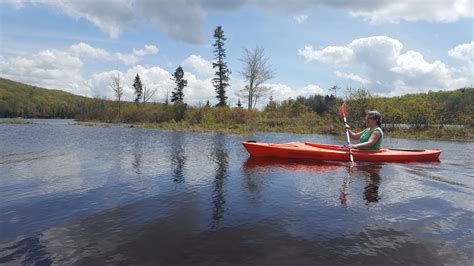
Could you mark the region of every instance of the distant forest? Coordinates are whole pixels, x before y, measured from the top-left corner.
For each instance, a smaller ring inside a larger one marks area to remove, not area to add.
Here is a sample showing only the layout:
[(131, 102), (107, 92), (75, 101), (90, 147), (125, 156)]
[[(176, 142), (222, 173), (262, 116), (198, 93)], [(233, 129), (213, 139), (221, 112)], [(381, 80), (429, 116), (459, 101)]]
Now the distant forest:
[[(81, 120), (91, 120), (113, 122), (146, 123), (185, 122), (191, 125), (198, 124), (209, 124), (227, 126), (250, 123), (263, 123), (265, 127), (280, 126), (287, 124), (291, 127), (295, 123), (313, 123), (319, 128), (327, 127), (340, 129), (340, 122), (336, 112), (343, 100), (332, 95), (312, 95), (300, 96), (295, 99), (289, 99), (279, 102), (270, 98), (262, 110), (247, 110), (240, 106), (230, 107), (215, 107), (208, 104), (200, 106), (190, 106), (182, 102), (169, 103), (149, 103), (137, 105), (133, 102), (122, 102), (122, 112), (120, 116), (117, 110), (117, 105), (115, 101), (84, 97), (58, 90), (52, 90), (40, 88), (0, 78), (0, 117), (9, 118), (21, 117), (26, 118), (73, 118)], [(362, 123), (361, 118), (366, 110), (378, 110), (383, 116), (383, 121), (386, 127), (397, 124), (406, 124), (413, 128), (419, 128), (431, 125), (442, 125), (453, 124), (471, 127), (474, 125), (474, 88), (465, 88), (454, 90), (412, 94), (395, 97), (377, 97), (368, 90), (363, 88), (358, 89), (347, 89), (346, 96), (349, 122), (353, 125), (361, 127)]]

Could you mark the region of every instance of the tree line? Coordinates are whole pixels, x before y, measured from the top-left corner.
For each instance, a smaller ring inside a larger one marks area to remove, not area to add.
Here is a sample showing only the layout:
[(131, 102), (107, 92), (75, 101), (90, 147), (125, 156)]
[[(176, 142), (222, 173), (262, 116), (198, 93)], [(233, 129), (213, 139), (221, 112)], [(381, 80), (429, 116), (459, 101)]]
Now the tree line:
[[(208, 103), (197, 106), (190, 106), (178, 101), (171, 103), (163, 103), (149, 102), (143, 98), (145, 94), (143, 88), (141, 96), (137, 93), (134, 101), (126, 101), (121, 103), (120, 118), (117, 111), (119, 104), (115, 101), (89, 98), (75, 95), (63, 91), (44, 89), (0, 78), (0, 117), (57, 118), (74, 118), (82, 120), (94, 120), (114, 122), (147, 123), (187, 123), (191, 125), (204, 125), (224, 127), (231, 127), (244, 124), (261, 126), (265, 129), (272, 130), (272, 127), (293, 127), (300, 123), (319, 128), (322, 132), (336, 130), (340, 130), (340, 120), (337, 115), (338, 109), (343, 99), (334, 95), (320, 95), (316, 94), (278, 101), (270, 97), (265, 106), (260, 110), (244, 108), (241, 104), (231, 107), (222, 107), (212, 106)], [(465, 88), (449, 91), (444, 91), (410, 94), (394, 97), (378, 97), (363, 87), (356, 89), (348, 89), (345, 93), (347, 102), (348, 120), (354, 127), (363, 127), (361, 118), (366, 110), (377, 110), (382, 113), (385, 128), (392, 129), (401, 123), (413, 128), (423, 128), (435, 125), (439, 126), (452, 124), (470, 127), (474, 126), (474, 88)], [(134, 83), (138, 89), (140, 83), (136, 77)]]

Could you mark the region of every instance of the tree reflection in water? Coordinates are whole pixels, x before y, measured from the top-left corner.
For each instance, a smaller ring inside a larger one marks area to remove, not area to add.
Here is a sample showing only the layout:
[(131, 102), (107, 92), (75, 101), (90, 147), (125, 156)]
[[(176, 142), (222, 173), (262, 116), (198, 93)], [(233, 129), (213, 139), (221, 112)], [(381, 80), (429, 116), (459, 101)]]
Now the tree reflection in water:
[(133, 167), (135, 173), (140, 174), (142, 173), (142, 170), (141, 170), (143, 163), (141, 151), (135, 151), (134, 154), (134, 159), (132, 163), (132, 167)]
[(186, 162), (186, 158), (184, 146), (183, 141), (184, 135), (180, 133), (177, 133), (172, 135), (172, 141), (171, 148), (172, 146), (171, 155), (171, 167), (173, 170), (173, 181), (177, 183), (183, 183), (185, 179), (184, 178), (184, 170)]
[(142, 174), (143, 162), (143, 156), (146, 145), (145, 132), (141, 130), (137, 130), (133, 136), (133, 154), (132, 167), (134, 172), (139, 175)]
[(228, 171), (229, 163), (228, 161), (229, 157), (225, 142), (225, 135), (216, 135), (213, 140), (213, 149), (211, 155), (216, 164), (215, 169), (215, 177), (213, 181), (214, 187), (212, 195), (212, 209), (213, 227), (216, 227), (219, 221), (223, 217), (225, 209), (224, 207), (226, 200), (225, 201), (224, 185), (226, 180), (228, 176)]

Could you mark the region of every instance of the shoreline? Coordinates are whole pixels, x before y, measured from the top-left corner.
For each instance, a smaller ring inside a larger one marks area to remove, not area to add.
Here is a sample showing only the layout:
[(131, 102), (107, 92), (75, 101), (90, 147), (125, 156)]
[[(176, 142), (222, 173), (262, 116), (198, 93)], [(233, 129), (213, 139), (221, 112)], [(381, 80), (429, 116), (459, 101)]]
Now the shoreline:
[[(143, 128), (164, 130), (182, 132), (192, 132), (211, 133), (235, 135), (248, 136), (258, 132), (274, 133), (315, 134), (330, 135), (335, 136), (339, 135), (343, 136), (343, 132), (338, 130), (341, 128), (334, 125), (328, 125), (327, 127), (319, 126), (310, 127), (306, 125), (298, 124), (294, 125), (288, 124), (284, 124), (269, 126), (257, 121), (253, 123), (239, 124), (213, 124), (209, 125), (203, 124), (192, 124), (185, 122), (180, 122), (144, 123), (129, 123), (94, 120), (78, 120), (74, 119), (74, 125), (87, 126), (110, 127), (113, 125), (125, 124), (135, 128)], [(385, 127), (384, 131), (386, 137), (404, 139), (427, 140), (458, 141), (469, 142), (474, 142), (474, 127), (445, 127), (441, 128), (433, 127), (416, 129), (404, 128), (390, 129)], [(34, 124), (33, 122), (29, 122), (27, 118), (3, 118), (0, 122), (0, 124)]]
[[(341, 130), (340, 134), (337, 128), (330, 127), (323, 129), (319, 128), (299, 127), (267, 127), (243, 124), (237, 124), (226, 126), (222, 124), (209, 126), (198, 124), (192, 125), (185, 122), (164, 122), (162, 123), (125, 123), (137, 128), (143, 128), (164, 130), (182, 132), (190, 132), (211, 133), (235, 135), (248, 136), (256, 132), (271, 133), (308, 134), (316, 134), (337, 136), (338, 135), (345, 136)], [(408, 128), (392, 129), (385, 129), (384, 131), (387, 137), (403, 139), (428, 140), (455, 141), (470, 142), (474, 142), (474, 127), (454, 128), (446, 128), (434, 128), (412, 129)], [(92, 121), (75, 121), (79, 126), (81, 122), (87, 122), (89, 127), (92, 122), (102, 123), (96, 126), (104, 126), (103, 123), (110, 124), (121, 124), (116, 122)]]

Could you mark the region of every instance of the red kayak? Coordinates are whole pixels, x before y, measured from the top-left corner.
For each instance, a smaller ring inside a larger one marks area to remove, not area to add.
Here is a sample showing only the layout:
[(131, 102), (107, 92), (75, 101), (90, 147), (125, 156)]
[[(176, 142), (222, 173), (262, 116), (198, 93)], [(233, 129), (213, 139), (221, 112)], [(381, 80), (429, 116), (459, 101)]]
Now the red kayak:
[[(251, 156), (307, 159), (337, 161), (350, 161), (348, 148), (344, 148), (336, 145), (321, 144), (308, 142), (294, 142), (278, 144), (270, 143), (260, 143), (252, 141), (246, 141), (242, 143)], [(362, 150), (354, 149), (352, 150), (354, 161), (381, 162), (418, 162), (439, 161), (441, 150), (415, 150), (393, 149), (387, 149), (383, 148), (378, 150)]]

